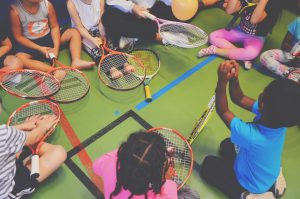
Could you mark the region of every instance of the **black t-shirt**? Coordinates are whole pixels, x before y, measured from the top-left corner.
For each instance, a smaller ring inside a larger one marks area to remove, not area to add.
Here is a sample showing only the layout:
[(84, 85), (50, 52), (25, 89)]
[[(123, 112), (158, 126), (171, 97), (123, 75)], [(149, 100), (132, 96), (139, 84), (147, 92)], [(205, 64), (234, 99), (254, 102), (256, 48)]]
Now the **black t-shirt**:
[[(251, 24), (250, 20), (251, 20), (252, 15), (256, 7), (257, 6), (250, 7), (245, 10), (242, 14), (241, 16), (240, 27), (242, 30), (244, 32), (251, 35), (262, 36), (267, 36), (267, 34), (271, 32), (273, 27), (270, 24), (272, 23), (271, 14), (270, 16), (271, 11), (270, 0), (267, 4), (265, 10), (265, 11), (267, 14), (266, 18), (258, 24)], [(242, 7), (246, 6), (247, 4), (245, 0), (242, 0)]]

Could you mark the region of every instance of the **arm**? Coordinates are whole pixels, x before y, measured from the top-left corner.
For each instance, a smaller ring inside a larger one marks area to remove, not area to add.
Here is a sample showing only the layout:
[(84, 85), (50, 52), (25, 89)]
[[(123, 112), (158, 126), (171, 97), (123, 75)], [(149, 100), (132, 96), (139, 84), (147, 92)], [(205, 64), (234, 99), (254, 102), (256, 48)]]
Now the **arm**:
[(252, 108), (255, 102), (255, 100), (247, 96), (245, 96), (241, 88), (239, 83), (239, 79), (237, 78), (233, 78), (229, 83), (230, 96), (232, 101), (237, 105), (249, 111), (252, 111)]
[(12, 33), (16, 41), (20, 43), (22, 45), (28, 48), (33, 49), (39, 51), (45, 55), (46, 52), (44, 48), (43, 47), (36, 44), (25, 37), (22, 32), (22, 26), (17, 12), (15, 8), (12, 7), (11, 11), (10, 12), (10, 17), (11, 27)]
[(60, 28), (57, 19), (56, 15), (55, 10), (52, 4), (48, 1), (49, 20), (49, 21), (51, 32), (51, 34), (54, 45), (54, 54), (55, 54), (57, 58), (58, 56), (60, 45)]
[(239, 11), (241, 6), (240, 0), (229, 0), (227, 3), (227, 4), (225, 8), (226, 13), (231, 14), (233, 14)]
[(100, 16), (99, 29), (101, 36), (104, 37), (106, 36), (105, 29), (103, 25), (101, 20), (102, 18), (102, 16), (105, 10), (105, 2), (104, 0), (100, 0)]
[(216, 91), (216, 110), (218, 114), (228, 128), (230, 128), (230, 124), (232, 120), (235, 116), (229, 109), (228, 104), (226, 89), (227, 87), (228, 81), (233, 77), (232, 70), (235, 66), (236, 61), (224, 61), (224, 62), (220, 64), (218, 72), (219, 79), (218, 80)]
[(292, 45), (294, 39), (295, 39), (293, 35), (288, 31), (286, 34), (281, 46), (281, 48), (283, 51), (290, 52), (293, 47), (293, 43)]
[(1, 57), (8, 53), (12, 48), (12, 44), (9, 38), (7, 36), (7, 38), (3, 40), (0, 44), (1, 48), (0, 46), (0, 57)]
[(67, 5), (68, 10), (71, 18), (72, 18), (72, 20), (76, 25), (76, 27), (80, 33), (82, 37), (87, 39), (92, 42), (97, 46), (99, 46), (98, 39), (91, 36), (88, 31), (83, 25), (81, 22), (81, 21), (76, 8), (74, 4), (71, 0), (68, 0)]
[(259, 0), (259, 2), (256, 7), (252, 15), (250, 20), (251, 24), (257, 24), (264, 20), (267, 16), (267, 12), (266, 14), (265, 9), (269, 0)]

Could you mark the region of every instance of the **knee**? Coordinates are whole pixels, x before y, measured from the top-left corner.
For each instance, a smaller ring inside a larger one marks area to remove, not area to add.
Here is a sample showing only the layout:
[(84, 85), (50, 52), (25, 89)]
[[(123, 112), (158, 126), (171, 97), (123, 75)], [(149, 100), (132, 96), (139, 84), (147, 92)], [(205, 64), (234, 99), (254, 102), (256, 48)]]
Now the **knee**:
[(22, 69), (23, 67), (23, 62), (18, 57), (14, 56), (7, 56), (5, 60), (4, 61), (4, 66), (6, 66), (10, 68), (11, 70), (15, 70)]
[(215, 31), (209, 34), (209, 42), (212, 43), (219, 37), (220, 37), (221, 30), (216, 30), (218, 31)]
[(274, 52), (271, 50), (267, 51), (266, 51), (261, 54), (260, 58), (260, 62), (265, 66), (269, 65), (268, 64), (268, 62), (272, 61), (274, 58)]
[(60, 162), (61, 164), (65, 161), (67, 157), (67, 153), (65, 149), (65, 148), (60, 145), (54, 145), (52, 149), (52, 154), (54, 158), (55, 156), (56, 161)]
[(74, 28), (71, 28), (67, 30), (66, 31), (65, 33), (71, 36), (69, 37), (71, 38), (81, 38), (81, 36), (78, 30)]
[(205, 179), (208, 177), (211, 172), (212, 168), (214, 168), (214, 162), (215, 162), (217, 157), (213, 156), (206, 156), (201, 166), (200, 175)]

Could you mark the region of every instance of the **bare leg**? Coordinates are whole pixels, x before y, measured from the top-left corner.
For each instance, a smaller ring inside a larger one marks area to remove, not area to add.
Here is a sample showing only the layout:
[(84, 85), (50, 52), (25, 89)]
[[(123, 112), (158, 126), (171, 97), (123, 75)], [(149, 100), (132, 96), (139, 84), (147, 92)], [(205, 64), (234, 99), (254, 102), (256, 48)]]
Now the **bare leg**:
[(21, 69), (23, 68), (23, 64), (21, 60), (15, 56), (11, 55), (10, 55), (6, 57), (4, 61), (4, 67), (1, 69), (8, 70), (14, 70)]
[(74, 29), (68, 29), (62, 34), (61, 39), (61, 43), (65, 43), (68, 42), (70, 43), (69, 46), (72, 59), (72, 65), (73, 67), (77, 67), (79, 69), (88, 69), (94, 66), (95, 64), (95, 62), (91, 62), (85, 61), (80, 59), (81, 50), (82, 40), (81, 42), (81, 37), (78, 31)]
[(32, 59), (32, 56), (26, 53), (19, 53), (16, 55), (23, 63), (25, 68), (36, 70), (40, 71), (47, 72), (53, 68), (51, 66), (44, 63), (43, 62)]
[[(40, 153), (40, 157), (39, 161), (40, 167), (40, 175), (38, 179), (39, 183), (43, 181), (58, 169), (64, 162), (67, 156), (65, 149), (61, 146), (44, 143), (41, 148)], [(31, 164), (30, 162), (27, 164), (26, 165), (29, 170), (31, 169)]]

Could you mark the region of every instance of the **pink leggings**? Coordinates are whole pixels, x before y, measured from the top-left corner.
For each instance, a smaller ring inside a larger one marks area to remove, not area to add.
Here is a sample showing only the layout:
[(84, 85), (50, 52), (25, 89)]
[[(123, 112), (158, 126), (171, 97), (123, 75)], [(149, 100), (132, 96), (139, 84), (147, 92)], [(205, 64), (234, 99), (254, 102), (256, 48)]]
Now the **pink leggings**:
[[(209, 40), (211, 44), (219, 48), (224, 49), (228, 49), (228, 58), (230, 59), (246, 61), (250, 61), (254, 59), (258, 56), (262, 49), (264, 45), (264, 37), (249, 35), (236, 28), (229, 31), (222, 29), (212, 32), (209, 36)], [(240, 48), (236, 47), (237, 46), (233, 45), (238, 43), (242, 43), (244, 47)]]

